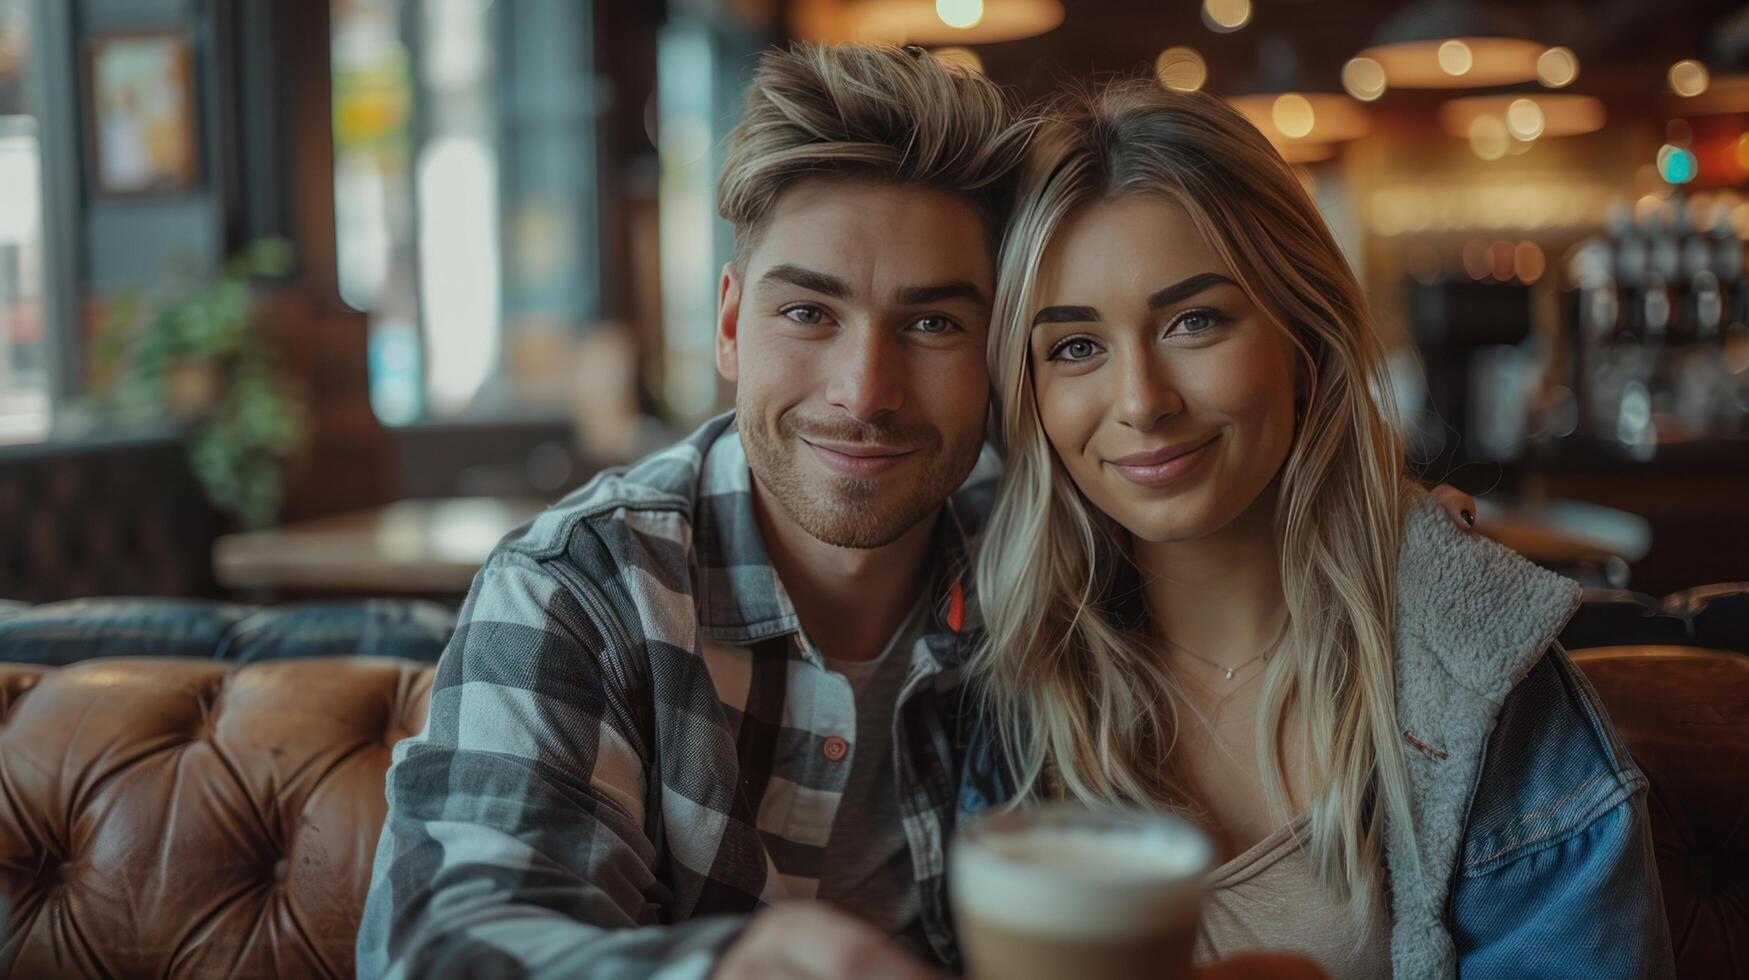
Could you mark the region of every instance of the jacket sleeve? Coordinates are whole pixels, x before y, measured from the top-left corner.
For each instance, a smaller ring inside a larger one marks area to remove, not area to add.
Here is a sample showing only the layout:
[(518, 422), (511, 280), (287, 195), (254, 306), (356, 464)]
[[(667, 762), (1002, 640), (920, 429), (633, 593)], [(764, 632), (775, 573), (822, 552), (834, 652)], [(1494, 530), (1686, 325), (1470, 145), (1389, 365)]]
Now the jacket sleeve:
[(1513, 691), (1492, 735), (1465, 837), (1463, 860), (1447, 906), (1463, 977), (1522, 977), (1661, 978), (1674, 976), (1670, 935), (1659, 884), (1646, 807), (1647, 783), (1616, 737), (1600, 702), (1576, 667), (1557, 648)]
[(1481, 874), (1459, 878), (1452, 896), (1454, 935), (1462, 977), (1521, 977), (1662, 978), (1674, 976), (1670, 938), (1646, 826), (1644, 795), (1642, 790), (1621, 801), (1569, 838), (1534, 850)]
[(657, 873), (657, 849), (645, 832), (647, 752), (637, 719), (649, 716), (649, 705), (631, 705), (628, 662), (638, 663), (632, 640), (603, 603), (566, 586), (529, 556), (501, 550), (476, 578), (454, 637), (437, 665), (425, 728), (396, 745), (387, 778), (388, 807), (356, 948), (360, 977), (704, 977), (746, 922), (740, 918), (702, 919), (671, 925), (655, 924), (669, 888)]

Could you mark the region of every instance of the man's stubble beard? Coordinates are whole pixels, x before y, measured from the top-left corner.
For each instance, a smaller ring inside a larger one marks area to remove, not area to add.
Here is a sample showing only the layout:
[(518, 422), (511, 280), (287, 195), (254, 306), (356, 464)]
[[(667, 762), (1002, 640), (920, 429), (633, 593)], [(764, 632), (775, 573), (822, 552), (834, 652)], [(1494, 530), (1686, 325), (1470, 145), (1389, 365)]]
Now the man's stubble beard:
[[(781, 416), (774, 434), (754, 416), (742, 413), (738, 424), (753, 475), (790, 519), (811, 536), (831, 546), (868, 550), (892, 544), (935, 511), (970, 473), (982, 444), (981, 431), (961, 445), (943, 445), (939, 434), (852, 423), (801, 422), (790, 415)], [(883, 495), (882, 480), (841, 477), (810, 478), (801, 472), (808, 463), (800, 457), (810, 451), (800, 439), (803, 432), (833, 441), (899, 443), (925, 456), (923, 472), (913, 479), (889, 478), (896, 484)]]

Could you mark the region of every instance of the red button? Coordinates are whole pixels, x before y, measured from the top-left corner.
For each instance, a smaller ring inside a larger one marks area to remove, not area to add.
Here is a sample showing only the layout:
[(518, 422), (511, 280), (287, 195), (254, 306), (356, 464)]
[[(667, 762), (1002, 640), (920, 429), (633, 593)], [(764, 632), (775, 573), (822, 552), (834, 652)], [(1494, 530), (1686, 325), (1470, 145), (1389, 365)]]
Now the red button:
[(842, 760), (849, 751), (849, 744), (844, 738), (837, 736), (829, 736), (823, 744), (823, 754), (827, 760), (835, 762)]

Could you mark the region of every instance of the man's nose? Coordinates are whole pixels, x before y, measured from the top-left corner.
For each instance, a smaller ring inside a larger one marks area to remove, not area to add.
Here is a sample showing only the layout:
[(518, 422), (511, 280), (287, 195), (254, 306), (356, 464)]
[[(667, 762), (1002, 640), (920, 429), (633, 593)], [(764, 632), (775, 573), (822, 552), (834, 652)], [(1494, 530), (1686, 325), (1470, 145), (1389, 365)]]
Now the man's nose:
[(831, 404), (861, 422), (869, 422), (886, 413), (897, 411), (903, 405), (905, 390), (905, 353), (890, 331), (874, 328), (863, 328), (847, 332), (831, 355), (835, 362), (830, 369), (830, 385), (826, 395)]

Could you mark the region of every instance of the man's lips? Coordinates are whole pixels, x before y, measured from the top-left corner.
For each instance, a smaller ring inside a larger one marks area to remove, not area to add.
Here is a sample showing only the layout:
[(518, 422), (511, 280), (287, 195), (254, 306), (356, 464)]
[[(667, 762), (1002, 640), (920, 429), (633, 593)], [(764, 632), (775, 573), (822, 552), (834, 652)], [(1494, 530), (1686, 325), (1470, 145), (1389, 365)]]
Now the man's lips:
[(810, 440), (803, 437), (804, 442), (821, 462), (829, 468), (844, 475), (862, 478), (875, 476), (893, 467), (906, 457), (911, 455), (917, 450), (863, 443), (840, 443)]
[(1208, 454), (1207, 449), (1219, 438), (1217, 434), (1193, 443), (1185, 443), (1107, 460), (1107, 464), (1120, 475), (1138, 484), (1153, 487), (1163, 486), (1173, 482), (1195, 467)]

